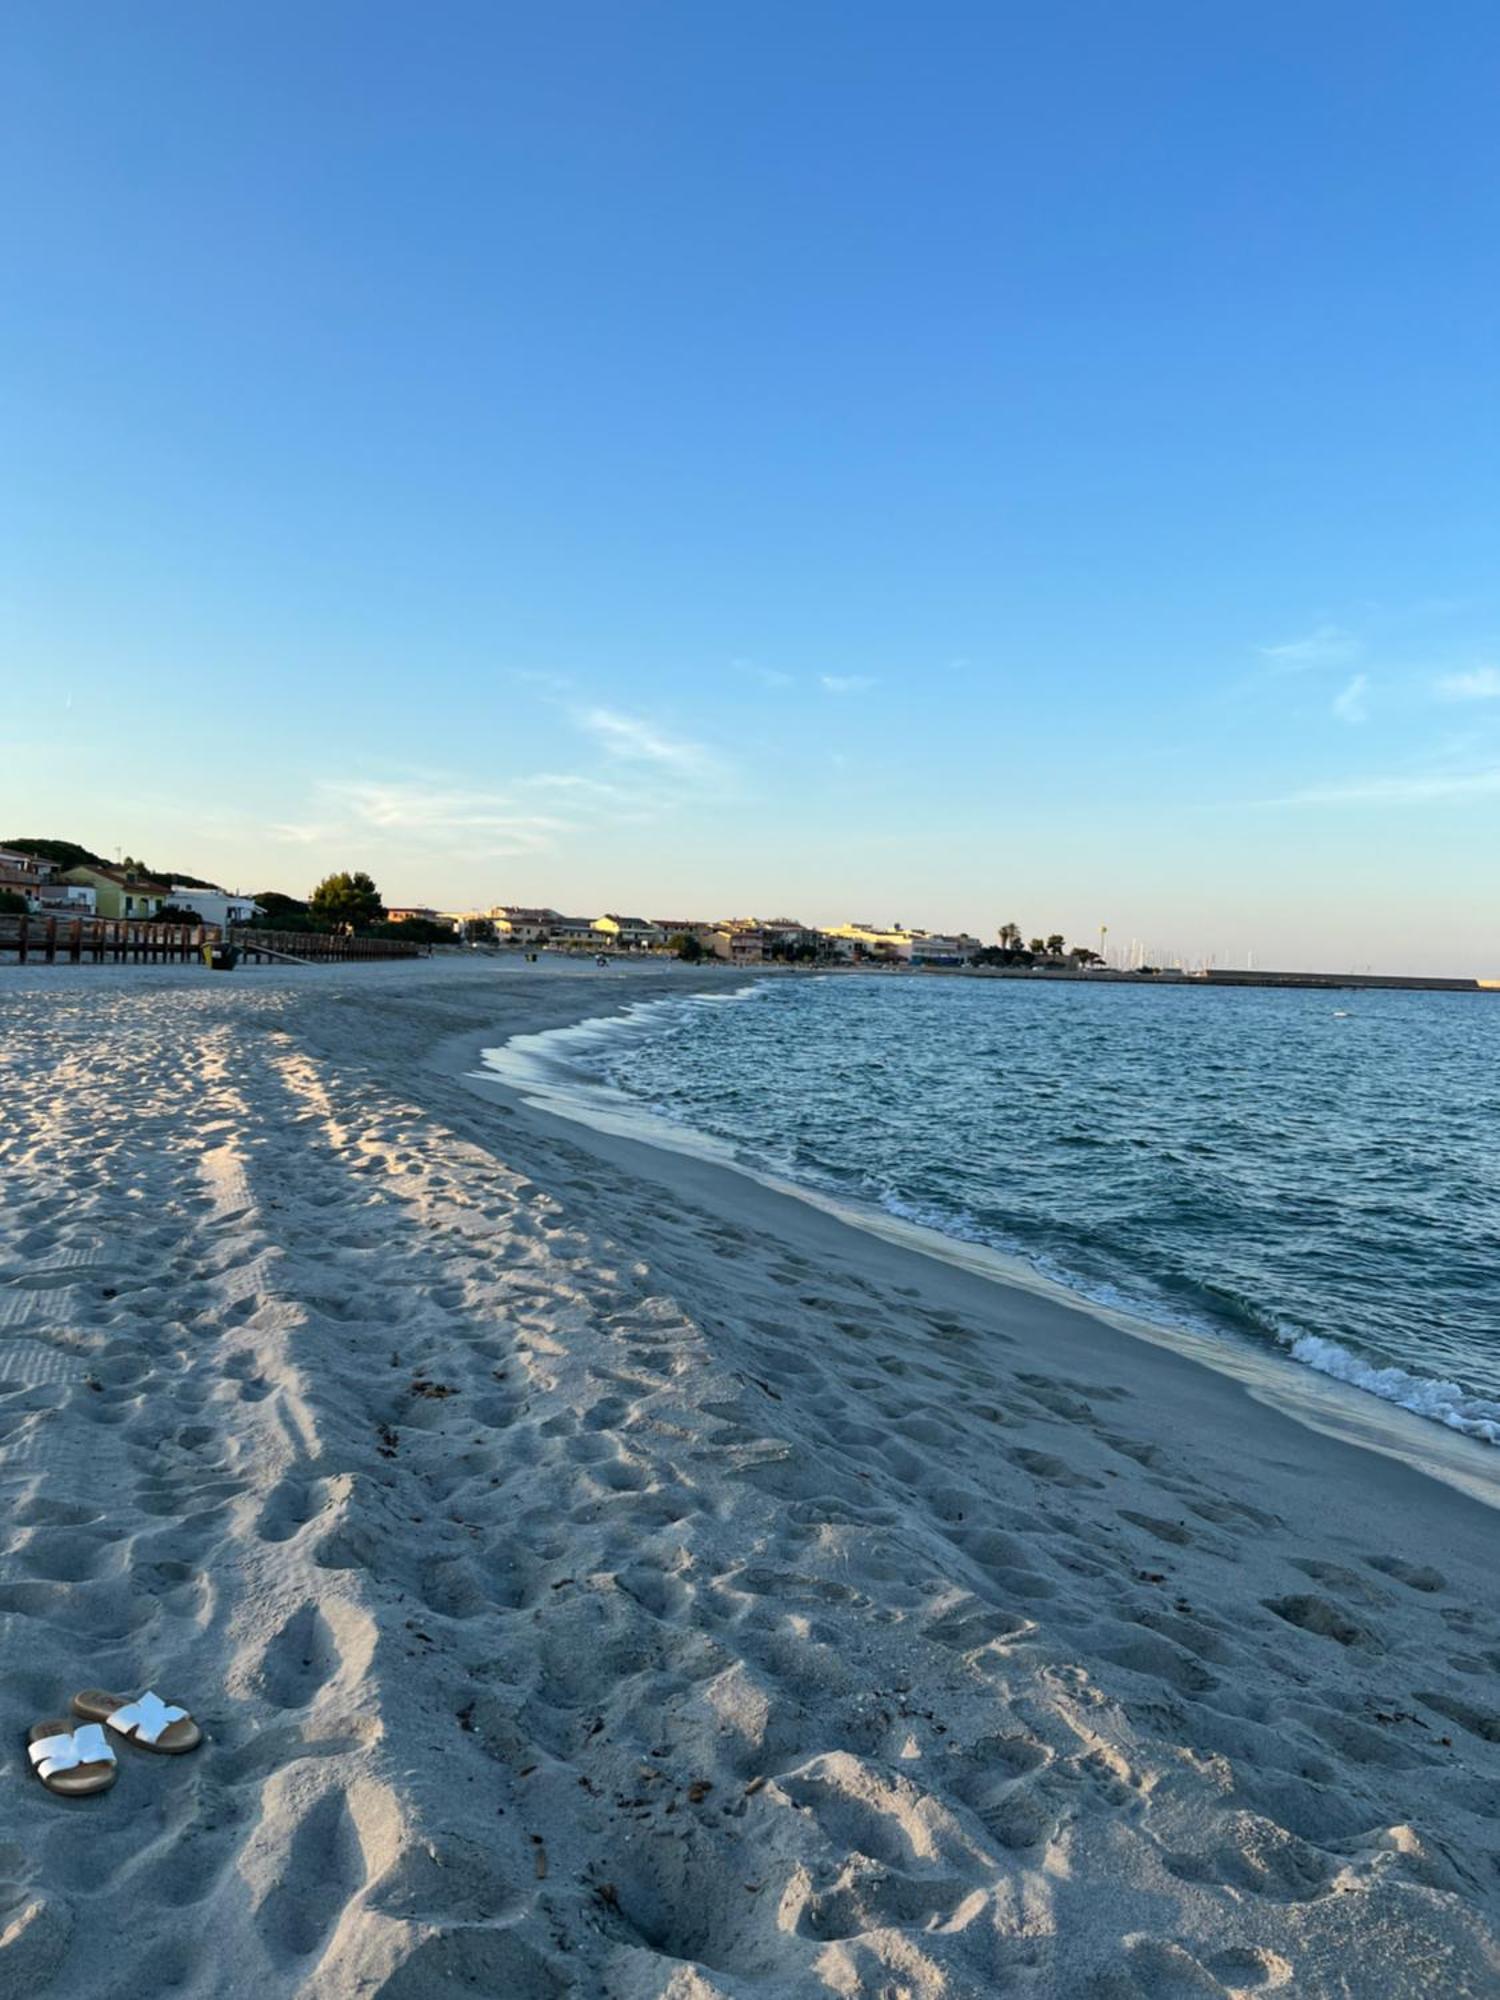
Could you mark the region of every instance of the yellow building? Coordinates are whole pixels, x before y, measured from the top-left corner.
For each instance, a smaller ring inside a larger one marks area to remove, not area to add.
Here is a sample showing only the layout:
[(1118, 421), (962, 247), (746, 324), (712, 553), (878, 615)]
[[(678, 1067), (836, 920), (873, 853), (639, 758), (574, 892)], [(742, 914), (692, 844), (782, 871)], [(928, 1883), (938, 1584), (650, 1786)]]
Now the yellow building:
[(155, 881), (141, 874), (101, 865), (85, 864), (65, 870), (62, 878), (65, 882), (92, 888), (95, 892), (95, 908), (99, 917), (109, 919), (143, 919), (153, 917), (162, 906), (172, 901), (171, 885)]
[(609, 913), (593, 920), (592, 928), (606, 945), (617, 950), (654, 948), (666, 943), (666, 935), (659, 926), (642, 918)]
[(840, 955), (849, 958), (888, 962), (910, 963), (913, 955), (913, 935), (909, 931), (882, 928), (865, 924), (851, 923), (825, 930), (823, 935), (833, 942)]

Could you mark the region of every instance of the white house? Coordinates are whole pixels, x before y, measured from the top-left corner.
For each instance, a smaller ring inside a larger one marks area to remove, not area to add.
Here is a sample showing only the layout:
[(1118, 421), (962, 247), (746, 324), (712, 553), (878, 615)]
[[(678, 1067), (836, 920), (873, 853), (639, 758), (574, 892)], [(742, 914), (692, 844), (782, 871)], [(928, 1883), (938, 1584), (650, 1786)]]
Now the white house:
[(172, 884), (170, 900), (173, 905), (193, 911), (203, 923), (224, 929), (245, 924), (261, 913), (259, 905), (246, 895), (213, 889), (192, 888), (185, 885)]
[(97, 893), (93, 887), (60, 881), (43, 883), (31, 894), (30, 905), (33, 912), (51, 915), (94, 916), (97, 906)]
[(923, 931), (913, 932), (911, 956), (913, 964), (946, 967), (961, 967), (982, 947), (980, 940), (967, 934), (935, 934)]
[(564, 945), (587, 944), (597, 949), (604, 941), (596, 930), (594, 919), (583, 917), (572, 917), (554, 914), (548, 928), (548, 935), (551, 941)]

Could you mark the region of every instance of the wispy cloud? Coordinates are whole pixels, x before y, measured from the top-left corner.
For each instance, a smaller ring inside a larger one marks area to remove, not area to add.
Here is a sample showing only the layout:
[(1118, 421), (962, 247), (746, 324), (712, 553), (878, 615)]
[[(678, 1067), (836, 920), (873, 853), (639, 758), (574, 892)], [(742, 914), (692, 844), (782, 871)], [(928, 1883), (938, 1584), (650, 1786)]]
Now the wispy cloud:
[(1500, 699), (1500, 668), (1492, 665), (1443, 676), (1435, 684), (1435, 691), (1440, 699), (1452, 702), (1468, 702)]
[(643, 824), (656, 821), (674, 802), (658, 788), (643, 787), (638, 783), (617, 784), (582, 773), (540, 772), (515, 781), (518, 792), (560, 795), (576, 829), (605, 824)]
[(1259, 648), (1260, 655), (1275, 671), (1295, 672), (1349, 663), (1361, 656), (1364, 644), (1353, 634), (1336, 624), (1326, 623), (1298, 638)]
[(481, 789), (443, 772), (320, 780), (310, 803), (317, 817), (277, 824), (269, 830), (277, 840), (291, 846), (347, 846), (358, 852), (372, 846), (378, 851), (395, 846), (497, 857), (522, 855), (551, 849), (561, 837), (606, 825), (636, 823), (656, 818), (671, 805), (636, 782), (613, 783), (586, 773), (544, 771), (516, 776), (505, 792)]
[(1349, 724), (1360, 724), (1368, 720), (1369, 675), (1358, 673), (1351, 678), (1334, 698), (1331, 704), (1331, 712), (1338, 719)]
[(455, 787), (443, 781), (326, 781), (319, 789), (324, 801), (339, 810), (352, 827), (399, 835), (405, 839), (437, 843), (482, 840), (489, 852), (524, 853), (548, 846), (555, 834), (568, 830), (568, 822), (553, 817), (523, 812), (505, 795)]
[(648, 720), (612, 709), (598, 706), (574, 712), (577, 725), (593, 738), (612, 756), (628, 762), (647, 764), (695, 776), (706, 776), (716, 766), (712, 752), (703, 744), (670, 735)]
[(878, 684), (874, 677), (862, 675), (835, 675), (825, 674), (819, 676), (819, 684), (825, 692), (837, 696), (845, 696), (868, 691)]
[(1500, 795), (1500, 766), (1462, 772), (1439, 772), (1370, 776), (1307, 789), (1267, 803), (1284, 806), (1337, 807), (1420, 804), (1455, 799)]
[(562, 772), (542, 772), (530, 775), (517, 781), (518, 787), (526, 790), (559, 792), (602, 804), (626, 803), (632, 795), (629, 789), (585, 774)]

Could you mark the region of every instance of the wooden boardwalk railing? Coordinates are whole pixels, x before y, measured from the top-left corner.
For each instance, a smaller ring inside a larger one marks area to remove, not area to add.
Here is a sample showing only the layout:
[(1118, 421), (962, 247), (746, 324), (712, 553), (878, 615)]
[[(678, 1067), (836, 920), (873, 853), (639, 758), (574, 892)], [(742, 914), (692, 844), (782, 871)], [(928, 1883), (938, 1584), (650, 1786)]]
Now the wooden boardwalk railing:
[(47, 915), (0, 915), (0, 958), (12, 957), (21, 962), (163, 962), (201, 959), (203, 942), (217, 938), (217, 931), (208, 927)]
[[(25, 963), (142, 963), (201, 962), (204, 944), (221, 940), (218, 927), (46, 915), (0, 915), (0, 958)], [(230, 931), (229, 938), (244, 959), (259, 961), (287, 956), (314, 962), (409, 959), (421, 955), (419, 946), (398, 940), (354, 938), (322, 933), (286, 933), (244, 929)]]
[(229, 940), (245, 959), (290, 957), (318, 962), (367, 961), (409, 959), (424, 955), (423, 948), (414, 943), (391, 939), (351, 937), (339, 934), (283, 932), (235, 928), (228, 933)]

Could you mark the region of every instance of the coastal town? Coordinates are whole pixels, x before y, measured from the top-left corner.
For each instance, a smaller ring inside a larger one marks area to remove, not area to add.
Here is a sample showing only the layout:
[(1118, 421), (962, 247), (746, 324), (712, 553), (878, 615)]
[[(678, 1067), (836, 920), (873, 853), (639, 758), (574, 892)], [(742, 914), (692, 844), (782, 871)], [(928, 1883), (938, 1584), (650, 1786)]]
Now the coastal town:
[(992, 944), (967, 931), (937, 931), (900, 922), (853, 921), (820, 926), (792, 917), (648, 917), (610, 911), (595, 916), (567, 914), (553, 907), (501, 904), (461, 909), (385, 903), (368, 873), (343, 871), (324, 878), (303, 900), (274, 889), (245, 894), (176, 870), (156, 873), (129, 855), (111, 863), (70, 840), (0, 842), (0, 956), (51, 963), (184, 961), (206, 956), (210, 963), (400, 959), (451, 951), (586, 956), (608, 963), (621, 958), (677, 960), (691, 965), (962, 973), (992, 976), (1227, 986), (1380, 988), (1498, 993), (1500, 980), (1435, 974), (1241, 968), (1151, 952), (1136, 938), (1106, 951), (1109, 930), (1100, 926), (1098, 948), (1068, 942), (1060, 931), (1028, 936), (1013, 920), (998, 925)]
[[(385, 905), (369, 876), (330, 877), (304, 901), (272, 890), (248, 894), (168, 871), (158, 875), (127, 856), (114, 865), (65, 840), (0, 846), (0, 914), (204, 927), (220, 934), (252, 928), (308, 932), (324, 924), (422, 948), (447, 945), (667, 955), (691, 961), (719, 960), (732, 965), (861, 963), (954, 969), (995, 958), (1073, 967), (1099, 962), (1098, 954), (1081, 946), (1066, 947), (1061, 933), (1023, 943), (1017, 926), (1001, 925), (995, 946), (968, 932), (941, 932), (907, 924), (858, 921), (819, 927), (788, 916), (709, 919), (689, 916), (570, 915), (551, 907), (496, 904), (482, 908), (444, 909), (435, 905)], [(330, 884), (363, 884), (346, 908), (340, 908)]]
[(644, 918), (610, 911), (597, 917), (570, 916), (550, 908), (497, 905), (482, 911), (443, 913), (431, 910), (390, 911), (396, 921), (441, 924), (468, 942), (518, 945), (533, 949), (559, 947), (608, 952), (657, 952), (689, 959), (717, 959), (733, 964), (861, 962), (957, 967), (968, 964), (986, 948), (980, 938), (966, 933), (944, 934), (913, 927), (852, 921), (835, 927), (816, 927), (791, 917), (745, 917), (710, 920), (681, 917)]

